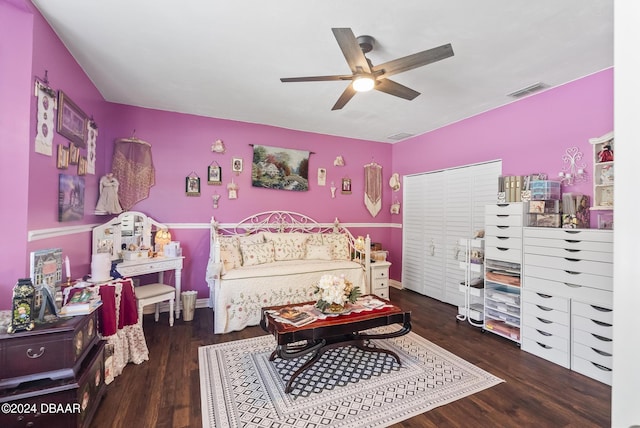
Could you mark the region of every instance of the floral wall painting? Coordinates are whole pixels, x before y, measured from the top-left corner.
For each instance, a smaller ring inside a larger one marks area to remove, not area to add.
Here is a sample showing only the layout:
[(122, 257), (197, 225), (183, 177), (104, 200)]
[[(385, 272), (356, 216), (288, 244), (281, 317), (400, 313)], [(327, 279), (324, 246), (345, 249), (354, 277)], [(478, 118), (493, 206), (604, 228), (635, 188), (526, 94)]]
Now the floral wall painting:
[(57, 147), (57, 168), (60, 169), (67, 169), (69, 164), (69, 149), (68, 147), (61, 144), (60, 143)]
[(84, 205), (85, 183), (84, 177), (73, 175), (59, 174), (58, 212), (58, 221), (63, 222), (81, 220), (84, 215)]
[(86, 147), (86, 139), (87, 115), (62, 91), (58, 91), (58, 109), (57, 132), (82, 148)]
[(197, 176), (191, 175), (186, 177), (185, 184), (185, 191), (187, 196), (200, 196), (200, 178)]
[(308, 173), (310, 152), (306, 151), (274, 147), (254, 145), (254, 149), (252, 167), (252, 183), (253, 187), (258, 187), (283, 190), (296, 191), (308, 191)]

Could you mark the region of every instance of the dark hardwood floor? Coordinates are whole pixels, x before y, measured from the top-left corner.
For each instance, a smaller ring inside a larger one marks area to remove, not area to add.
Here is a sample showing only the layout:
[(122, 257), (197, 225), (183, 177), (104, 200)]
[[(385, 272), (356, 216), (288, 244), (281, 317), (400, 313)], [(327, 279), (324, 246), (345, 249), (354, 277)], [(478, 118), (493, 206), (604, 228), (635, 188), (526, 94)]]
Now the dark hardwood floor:
[[(457, 308), (407, 290), (391, 289), (391, 301), (412, 312), (413, 331), (464, 359), (505, 380), (501, 384), (394, 425), (401, 427), (610, 427), (611, 413), (611, 390), (608, 386), (522, 351), (515, 343), (456, 320)], [(151, 359), (140, 365), (129, 364), (110, 386), (92, 422), (92, 427), (201, 427), (199, 378), (197, 350), (199, 346), (230, 341), (265, 334), (259, 327), (251, 327), (239, 332), (222, 335), (213, 335), (211, 309), (196, 309), (193, 322), (176, 321), (174, 327), (168, 327), (167, 313), (161, 314), (160, 322), (155, 323), (152, 315), (145, 315), (144, 328)]]

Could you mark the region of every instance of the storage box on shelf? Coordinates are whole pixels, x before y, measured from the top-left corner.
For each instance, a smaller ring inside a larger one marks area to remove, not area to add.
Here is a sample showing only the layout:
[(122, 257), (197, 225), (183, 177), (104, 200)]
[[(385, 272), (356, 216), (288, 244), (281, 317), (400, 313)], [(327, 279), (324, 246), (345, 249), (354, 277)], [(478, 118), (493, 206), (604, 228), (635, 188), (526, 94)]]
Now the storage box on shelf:
[(531, 200), (559, 200), (561, 197), (561, 184), (559, 181), (543, 180), (530, 181)]
[(467, 321), (472, 325), (479, 327), (483, 327), (484, 313), (484, 238), (475, 238), (473, 239), (459, 239), (458, 244), (461, 254), (458, 258), (460, 267), (465, 272), (465, 276), (459, 287), (460, 292), (464, 293), (464, 304), (458, 307), (457, 321)]
[(535, 200), (524, 202), (525, 219), (524, 226), (537, 227), (560, 227), (561, 225), (560, 201), (556, 199), (550, 199), (546, 200)]
[(611, 231), (580, 229), (558, 229), (524, 228), (524, 252), (523, 337), (522, 348), (526, 351), (605, 383), (611, 384), (612, 334), (612, 310), (613, 242)]
[(606, 212), (613, 210), (614, 206), (613, 192), (614, 186), (614, 135), (613, 131), (599, 137), (588, 140), (592, 144), (594, 165), (593, 172), (593, 190), (594, 200), (591, 210), (604, 211), (598, 214), (598, 227), (602, 229), (613, 229), (613, 220), (611, 214)]
[(487, 205), (485, 212), (485, 252), (484, 329), (519, 343), (521, 339), (520, 329), (521, 323), (521, 295), (520, 280), (522, 259), (523, 203), (511, 203), (507, 204)]

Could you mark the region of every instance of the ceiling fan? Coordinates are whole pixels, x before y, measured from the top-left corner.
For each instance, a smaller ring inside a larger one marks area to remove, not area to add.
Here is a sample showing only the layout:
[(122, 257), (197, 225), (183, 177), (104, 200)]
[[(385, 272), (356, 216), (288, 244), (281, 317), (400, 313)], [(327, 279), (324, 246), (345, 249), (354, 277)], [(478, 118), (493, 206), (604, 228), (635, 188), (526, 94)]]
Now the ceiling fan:
[(351, 80), (351, 84), (346, 88), (331, 110), (337, 110), (343, 108), (346, 104), (356, 93), (373, 89), (411, 101), (421, 93), (388, 79), (390, 76), (448, 58), (454, 55), (451, 44), (444, 45), (400, 58), (376, 66), (364, 55), (372, 50), (376, 40), (370, 36), (361, 36), (356, 38), (350, 28), (332, 28), (335, 37), (352, 72), (352, 75), (340, 75), (282, 78), (281, 82), (295, 82)]

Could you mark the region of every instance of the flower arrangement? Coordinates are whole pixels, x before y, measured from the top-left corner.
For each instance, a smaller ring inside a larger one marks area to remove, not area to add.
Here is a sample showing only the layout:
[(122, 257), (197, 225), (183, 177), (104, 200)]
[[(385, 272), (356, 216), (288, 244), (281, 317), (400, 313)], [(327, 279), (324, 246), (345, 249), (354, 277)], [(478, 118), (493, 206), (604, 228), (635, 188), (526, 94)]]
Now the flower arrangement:
[(344, 278), (344, 276), (327, 275), (323, 275), (316, 286), (315, 292), (319, 297), (315, 306), (323, 312), (339, 312), (343, 310), (346, 303), (354, 303), (361, 293), (358, 287), (354, 287), (352, 283)]

